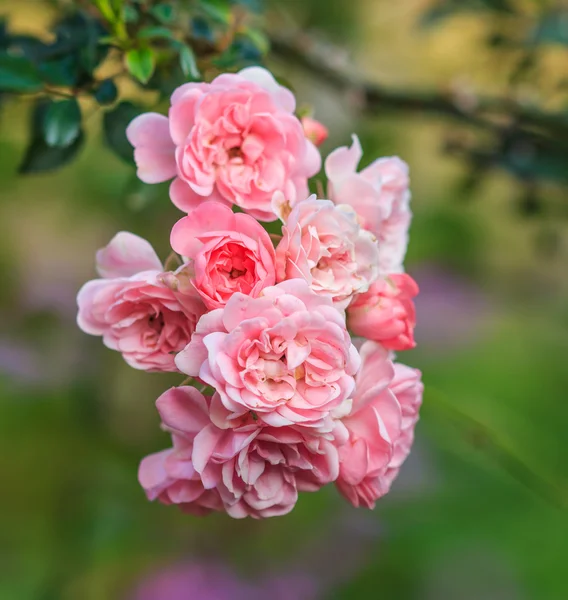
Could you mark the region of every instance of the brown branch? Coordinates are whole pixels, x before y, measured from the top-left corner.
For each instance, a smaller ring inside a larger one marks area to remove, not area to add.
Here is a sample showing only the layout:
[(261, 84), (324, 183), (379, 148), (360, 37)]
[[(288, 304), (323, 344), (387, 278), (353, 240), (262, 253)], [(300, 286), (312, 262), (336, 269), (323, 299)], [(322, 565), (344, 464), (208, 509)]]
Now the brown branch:
[(568, 135), (568, 117), (561, 113), (546, 112), (533, 107), (524, 106), (514, 99), (508, 98), (484, 97), (457, 91), (417, 90), (395, 89), (367, 80), (356, 73), (355, 69), (344, 58), (342, 51), (318, 41), (312, 36), (306, 33), (289, 35), (271, 35), (272, 52), (276, 56), (298, 65), (339, 90), (351, 93), (357, 99), (363, 110), (373, 113), (387, 109), (399, 111), (435, 114), (478, 127), (488, 129), (500, 133), (513, 126), (517, 128), (526, 128), (553, 137)]

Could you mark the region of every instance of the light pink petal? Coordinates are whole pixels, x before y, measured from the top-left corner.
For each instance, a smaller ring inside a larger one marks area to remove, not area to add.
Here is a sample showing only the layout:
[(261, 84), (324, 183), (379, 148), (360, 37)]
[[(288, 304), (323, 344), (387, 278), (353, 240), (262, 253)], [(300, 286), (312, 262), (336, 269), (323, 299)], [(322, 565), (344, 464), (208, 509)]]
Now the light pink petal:
[(175, 101), (170, 108), (169, 113), (169, 132), (174, 143), (178, 147), (184, 145), (195, 122), (195, 113), (197, 104), (202, 96), (202, 91), (198, 88), (190, 88), (182, 94), (178, 96), (174, 93)]
[(307, 140), (306, 143), (306, 155), (304, 160), (303, 169), (304, 172), (308, 178), (315, 175), (320, 172), (322, 161), (321, 156), (319, 151), (315, 145), (311, 141)]
[(191, 433), (196, 434), (209, 423), (208, 411), (209, 411), (207, 402), (203, 395), (196, 389), (190, 386), (184, 386), (182, 387), (174, 387), (168, 390), (161, 395), (156, 402), (156, 406), (160, 414), (163, 423), (170, 428), (186, 433)]
[(358, 137), (353, 133), (351, 147), (340, 147), (329, 154), (325, 162), (325, 173), (334, 186), (339, 184), (346, 177), (356, 171), (359, 162), (362, 156), (362, 149)]
[(140, 464), (138, 474), (138, 478), (141, 485), (144, 489), (149, 499), (154, 500), (171, 481), (165, 469), (165, 461), (172, 451), (168, 449), (148, 456), (143, 459)]
[(193, 191), (193, 189), (184, 181), (177, 176), (172, 182), (169, 189), (169, 195), (172, 202), (177, 208), (184, 212), (189, 213), (203, 202), (205, 198)]
[(108, 278), (128, 277), (143, 271), (162, 270), (163, 266), (151, 245), (144, 239), (129, 232), (118, 232), (108, 245), (98, 251), (96, 256), (97, 270), (101, 277)]
[(281, 108), (290, 113), (294, 113), (296, 106), (294, 94), (275, 80), (271, 73), (262, 67), (252, 66), (243, 69), (237, 73), (245, 79), (254, 83), (268, 91)]
[(223, 431), (212, 424), (209, 424), (200, 431), (196, 436), (193, 443), (192, 459), (194, 467), (197, 472), (202, 473), (213, 453), (218, 442), (223, 434)]
[(156, 183), (168, 180), (175, 176), (177, 171), (175, 160), (175, 146), (170, 136), (168, 120), (165, 116), (154, 113), (145, 113), (135, 118), (127, 127), (126, 134), (129, 141), (134, 147), (134, 155), (137, 166), (137, 176), (146, 183)]

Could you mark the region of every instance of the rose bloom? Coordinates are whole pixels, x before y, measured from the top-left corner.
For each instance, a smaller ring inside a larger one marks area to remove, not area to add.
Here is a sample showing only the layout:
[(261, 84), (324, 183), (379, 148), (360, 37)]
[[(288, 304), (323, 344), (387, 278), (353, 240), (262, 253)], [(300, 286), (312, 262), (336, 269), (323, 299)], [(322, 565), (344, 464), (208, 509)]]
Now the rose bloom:
[(254, 218), (242, 213), (233, 213), (229, 207), (215, 202), (206, 202), (176, 223), (171, 234), (171, 245), (175, 251), (189, 259), (189, 279), (198, 292), (209, 309), (222, 308), (236, 291), (256, 298), (264, 287), (273, 285), (275, 281), (274, 250), (272, 242), (266, 231)]
[(102, 278), (87, 282), (78, 293), (77, 299), (79, 310), (77, 320), (80, 328), (87, 333), (102, 336), (106, 346), (121, 353), (128, 364), (135, 368), (152, 371), (177, 371), (174, 360), (174, 354), (186, 346), (199, 318), (205, 311), (205, 307), (197, 294), (176, 294), (163, 283), (163, 266), (149, 243), (136, 235), (122, 231), (114, 237), (108, 246), (97, 253), (97, 269)]
[(222, 74), (209, 83), (186, 83), (173, 92), (168, 118), (152, 112), (133, 119), (127, 130), (127, 137), (135, 149), (134, 154), (138, 169), (138, 176), (143, 182), (154, 183), (175, 178), (170, 189), (171, 200), (179, 208), (188, 212), (206, 199), (237, 205), (257, 219), (271, 221), (276, 219), (271, 207), (273, 193), (280, 190), (293, 203), (307, 195), (307, 180), (319, 171), (321, 164), (319, 152), (305, 136), (301, 123), (295, 116), (295, 97), (289, 90), (279, 85), (268, 71), (259, 67), (249, 67), (236, 74)]
[(411, 219), (408, 167), (402, 160), (396, 157), (381, 158), (375, 161), (358, 173), (355, 171), (362, 156), (362, 150), (357, 136), (353, 134), (353, 142), (351, 148), (343, 147), (337, 148), (325, 160), (325, 171), (329, 181), (328, 192), (330, 199), (337, 204), (348, 204), (354, 208), (363, 227), (375, 234), (379, 240), (379, 267), (382, 275), (403, 272), (403, 263), (408, 243), (408, 231)]
[(387, 350), (373, 341), (366, 341), (360, 349), (362, 365), (358, 375), (352, 413), (342, 421), (349, 433), (349, 441), (339, 447), (340, 461), (340, 473), (336, 485), (345, 498), (356, 507), (374, 508), (375, 501), (387, 493), (403, 462), (409, 454), (413, 439), (414, 427), (418, 419), (418, 411), (421, 403), (423, 387), (420, 378), (420, 371), (392, 363)]
[(407, 274), (394, 274), (384, 279), (379, 279), (372, 284), (368, 291), (357, 296), (348, 308), (347, 313), (347, 320), (349, 328), (355, 335), (364, 337), (381, 343), (386, 348), (399, 351), (415, 348), (414, 329), (416, 323), (414, 302), (412, 300), (418, 293), (418, 287), (414, 280)]
[(315, 146), (319, 146), (328, 138), (329, 132), (327, 128), (320, 122), (310, 117), (305, 116), (301, 120), (305, 135)]
[(315, 491), (337, 478), (339, 467), (338, 453), (334, 443), (323, 436), (311, 435), (289, 428), (259, 427), (254, 423), (235, 429), (220, 429), (209, 420), (210, 400), (192, 387), (171, 388), (158, 399), (157, 404), (164, 427), (172, 433), (174, 448), (146, 457), (140, 465), (139, 480), (151, 500), (157, 498), (165, 504), (179, 504), (184, 511), (200, 514), (212, 510), (224, 510), (235, 518), (251, 517), (260, 518), (285, 514), (291, 511), (297, 501), (298, 491)]
[(199, 378), (217, 390), (219, 401), (213, 409), (215, 423), (221, 427), (234, 426), (235, 420), (252, 418), (276, 427), (298, 423), (331, 431), (333, 412), (342, 410), (353, 389), (355, 374), (359, 366), (359, 357), (346, 329), (344, 318), (334, 307), (330, 298), (319, 296), (312, 291), (304, 280), (296, 279), (265, 288), (257, 299), (238, 293), (234, 294), (225, 307), (206, 314), (200, 320), (189, 344), (176, 358), (176, 364), (182, 372)]
[(376, 238), (370, 233), (359, 226), (355, 212), (348, 206), (337, 206), (328, 200), (318, 200), (313, 196), (307, 200), (299, 203), (291, 211), (283, 228), (283, 237), (276, 249), (276, 276), (278, 281), (296, 278), (303, 278), (317, 294), (331, 297), (338, 307), (345, 308), (351, 300), (354, 294), (365, 292), (378, 275), (378, 248)]
[(419, 418), (419, 411), (422, 401), (424, 387), (421, 378), (421, 371), (399, 363), (394, 363), (394, 377), (389, 388), (395, 395), (401, 407), (402, 413), (401, 432), (394, 444), (393, 455), (384, 476), (389, 488), (399, 472), (400, 468), (410, 453), (414, 439), (415, 426)]

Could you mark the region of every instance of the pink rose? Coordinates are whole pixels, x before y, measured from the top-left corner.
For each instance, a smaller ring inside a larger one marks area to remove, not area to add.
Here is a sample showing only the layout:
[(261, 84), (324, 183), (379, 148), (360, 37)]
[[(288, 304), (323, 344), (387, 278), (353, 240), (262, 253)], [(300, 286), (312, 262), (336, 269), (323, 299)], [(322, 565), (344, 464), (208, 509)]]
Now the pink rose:
[[(313, 196), (307, 200), (299, 203), (291, 211), (283, 229), (283, 237), (276, 249), (276, 276), (278, 281), (303, 277), (317, 294), (331, 297), (337, 307), (346, 308), (354, 294), (365, 292), (378, 275), (378, 248), (376, 238), (370, 233), (359, 226), (355, 213), (349, 206), (337, 206), (328, 200), (318, 200)], [(278, 204), (278, 196), (273, 204)]]
[(409, 454), (413, 439), (414, 427), (418, 419), (418, 412), (422, 399), (423, 386), (420, 380), (420, 372), (403, 365), (393, 364), (386, 349), (374, 342), (367, 340), (360, 349), (362, 365), (357, 377), (352, 413), (342, 421), (349, 434), (348, 442), (339, 447), (340, 461), (340, 473), (336, 484), (340, 492), (356, 507), (363, 506), (373, 509), (376, 500), (387, 493), (403, 462)]
[(316, 146), (320, 146), (328, 137), (329, 133), (328, 129), (320, 122), (310, 117), (305, 116), (301, 120), (305, 136)]
[(418, 293), (418, 287), (414, 280), (407, 274), (395, 274), (383, 279), (379, 279), (372, 284), (368, 291), (357, 296), (347, 310), (348, 325), (353, 334), (379, 342), (386, 348), (400, 351), (415, 348), (414, 329), (416, 322), (414, 304), (412, 300)]
[[(339, 472), (339, 463), (337, 450), (334, 443), (321, 436), (308, 435), (288, 427), (257, 427), (257, 434), (251, 442), (232, 459), (221, 465), (218, 488), (226, 510), (229, 515), (236, 518), (246, 517), (261, 518), (286, 514), (294, 508), (300, 491), (311, 492), (318, 491), (322, 486), (335, 480)], [(228, 430), (217, 429), (218, 435)], [(214, 452), (209, 460), (216, 460)]]
[(352, 393), (355, 374), (359, 366), (359, 356), (350, 339), (343, 316), (334, 308), (330, 298), (319, 296), (309, 289), (305, 281), (296, 278), (265, 289), (257, 299), (238, 293), (234, 294), (224, 308), (213, 311), (202, 317), (189, 344), (176, 358), (178, 368), (189, 375), (196, 376), (215, 388), (219, 395), (219, 402), (215, 409), (215, 423), (222, 427), (231, 426), (235, 420), (252, 418), (276, 427), (298, 423), (331, 431), (333, 411), (339, 410)]
[(274, 248), (269, 235), (257, 221), (248, 215), (241, 213), (234, 214), (227, 206), (213, 202), (206, 202), (176, 223), (171, 234), (171, 244), (173, 249), (191, 261), (189, 268), (191, 272), (189, 279), (201, 296), (208, 309), (222, 308), (234, 293), (238, 292), (255, 297), (259, 295), (262, 289), (275, 283)]
[(389, 487), (398, 474), (400, 468), (410, 453), (414, 438), (414, 430), (419, 417), (419, 411), (422, 401), (424, 387), (421, 378), (421, 371), (398, 363), (394, 363), (394, 378), (389, 387), (396, 397), (401, 407), (402, 413), (401, 433), (395, 441), (393, 455), (385, 475)]
[(401, 408), (395, 396), (389, 387), (394, 375), (394, 368), (387, 350), (372, 341), (363, 343), (360, 352), (362, 363), (356, 378), (356, 387), (354, 396), (352, 413), (342, 420), (349, 433), (349, 440), (339, 448), (340, 460), (340, 474), (336, 484), (339, 490), (355, 507), (363, 506), (374, 509), (375, 500), (389, 491), (385, 473), (393, 456), (395, 440), (399, 437), (401, 429)]
[(375, 161), (358, 173), (355, 171), (363, 153), (357, 136), (353, 135), (353, 143), (350, 148), (344, 147), (337, 148), (325, 160), (325, 171), (329, 181), (328, 194), (336, 204), (348, 204), (354, 208), (364, 228), (374, 233), (379, 240), (379, 267), (382, 275), (402, 272), (404, 259), (408, 242), (408, 231), (411, 219), (408, 167), (403, 161), (396, 157), (382, 158)]
[(78, 295), (78, 326), (87, 333), (102, 336), (106, 346), (121, 353), (128, 364), (135, 368), (153, 371), (177, 371), (174, 360), (174, 354), (186, 346), (199, 318), (206, 310), (198, 295), (177, 295), (163, 283), (162, 265), (149, 243), (138, 236), (125, 232), (117, 233), (109, 245), (97, 253), (97, 268), (103, 278), (90, 281), (83, 286)]
[(291, 428), (258, 427), (255, 423), (235, 429), (220, 429), (209, 420), (210, 400), (192, 387), (171, 388), (158, 399), (157, 404), (164, 427), (172, 433), (174, 448), (145, 458), (140, 465), (139, 478), (150, 500), (157, 498), (165, 504), (177, 503), (188, 512), (203, 512), (211, 509), (224, 511), (236, 518), (248, 517), (261, 518), (285, 514), (292, 510), (297, 500), (298, 491), (315, 491), (337, 478), (339, 467), (338, 455), (334, 444), (322, 436), (307, 435)]
[(188, 213), (206, 198), (237, 205), (257, 219), (271, 221), (276, 219), (271, 208), (273, 192), (282, 191), (292, 204), (307, 195), (307, 179), (320, 171), (321, 159), (316, 147), (305, 138), (301, 122), (294, 116), (295, 100), (291, 92), (277, 83), (269, 72), (259, 67), (249, 67), (236, 74), (222, 74), (209, 83), (186, 83), (173, 93), (168, 117), (148, 112), (134, 119), (127, 129), (127, 137), (134, 147), (139, 179), (150, 184), (175, 178), (170, 189), (171, 200), (178, 207)]

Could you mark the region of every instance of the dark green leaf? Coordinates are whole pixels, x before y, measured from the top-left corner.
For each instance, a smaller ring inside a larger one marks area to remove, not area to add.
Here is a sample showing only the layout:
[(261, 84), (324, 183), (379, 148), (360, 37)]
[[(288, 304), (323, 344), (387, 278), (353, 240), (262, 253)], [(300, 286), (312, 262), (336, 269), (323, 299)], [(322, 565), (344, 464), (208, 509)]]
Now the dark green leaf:
[(544, 44), (549, 44), (568, 45), (568, 11), (547, 13), (538, 24), (534, 30), (528, 41), (529, 43)]
[(163, 97), (169, 97), (177, 87), (187, 82), (187, 77), (183, 72), (179, 63), (179, 57), (172, 57), (172, 62), (162, 65), (160, 69), (157, 69), (152, 77), (146, 86), (151, 89), (160, 91)]
[(100, 22), (95, 20), (85, 13), (77, 12), (61, 20), (54, 29), (56, 40), (50, 47), (51, 55), (59, 57), (63, 55), (74, 54), (78, 60), (85, 80), (89, 79), (95, 69), (106, 56), (109, 46), (100, 42), (100, 38), (109, 35)]
[(0, 53), (0, 90), (4, 91), (19, 92), (35, 92), (40, 90), (42, 86), (42, 82), (36, 67), (26, 58), (22, 56), (12, 56), (5, 53)]
[(73, 87), (79, 82), (80, 74), (80, 67), (77, 55), (70, 54), (57, 59), (46, 61), (39, 61), (38, 68), (42, 78), (47, 83), (57, 86)]
[(180, 49), (179, 53), (180, 63), (181, 68), (184, 74), (194, 80), (198, 80), (201, 78), (201, 74), (197, 66), (196, 61), (195, 55), (193, 51), (190, 47), (184, 45)]
[(175, 14), (172, 6), (168, 4), (159, 4), (150, 8), (150, 13), (160, 22), (167, 24), (172, 22), (174, 18)]
[(568, 182), (568, 170), (566, 166), (567, 145), (559, 141), (525, 135), (513, 135), (503, 146), (499, 155), (499, 163), (501, 167), (522, 179), (534, 181), (539, 180), (555, 181), (563, 184)]
[(214, 40), (214, 33), (209, 23), (204, 17), (197, 16), (192, 19), (191, 24), (192, 36), (197, 39), (203, 39), (213, 43)]
[(43, 124), (52, 102), (42, 101), (37, 103), (32, 115), (32, 124), (31, 129), (32, 133), (30, 142), (19, 168), (19, 173), (35, 173), (44, 172), (56, 169), (68, 163), (76, 157), (84, 141), (84, 136), (82, 130), (71, 144), (65, 147), (52, 147), (48, 146), (43, 137)]
[(133, 149), (126, 137), (126, 128), (132, 120), (142, 112), (141, 108), (129, 102), (123, 101), (115, 107), (104, 114), (103, 121), (103, 129), (105, 141), (112, 150), (125, 161), (133, 164)]
[(263, 31), (257, 29), (249, 28), (245, 31), (245, 35), (250, 41), (258, 50), (262, 55), (267, 54), (270, 48), (270, 43), (268, 38)]
[(106, 79), (96, 88), (94, 96), (98, 103), (102, 105), (112, 104), (116, 100), (118, 92), (115, 84), (112, 79)]
[(38, 60), (50, 58), (50, 46), (44, 43), (35, 37), (26, 35), (13, 35), (9, 37), (5, 47), (13, 56), (24, 56), (36, 64)]
[(134, 49), (127, 52), (125, 56), (126, 66), (131, 75), (143, 83), (147, 83), (154, 71), (155, 67), (155, 56), (151, 49), (147, 48), (141, 49)]
[(79, 105), (76, 99), (72, 99), (53, 102), (48, 107), (43, 123), (43, 129), (44, 139), (48, 146), (62, 148), (69, 146), (79, 136), (81, 127), (81, 113)]
[(138, 31), (137, 37), (141, 39), (163, 38), (167, 38), (169, 39), (173, 38), (173, 32), (169, 29), (165, 27), (161, 26), (150, 26), (142, 28)]
[(0, 19), (0, 49), (4, 50), (8, 48), (9, 44), (10, 37), (8, 34), (7, 27), (5, 19)]
[(123, 8), (123, 18), (126, 23), (133, 23), (137, 22), (139, 18), (139, 14), (135, 7), (126, 4)]
[(255, 44), (249, 39), (240, 35), (233, 42), (229, 48), (213, 61), (216, 66), (222, 69), (229, 69), (237, 66), (241, 67), (247, 65), (256, 65), (262, 63), (262, 54)]
[(263, 9), (263, 0), (231, 0), (232, 4), (244, 6), (244, 7), (253, 12), (260, 13)]
[(432, 27), (437, 25), (448, 18), (467, 12), (478, 12), (482, 11), (506, 14), (512, 14), (516, 12), (510, 0), (440, 0), (422, 14), (420, 21), (420, 26), (424, 28)]

